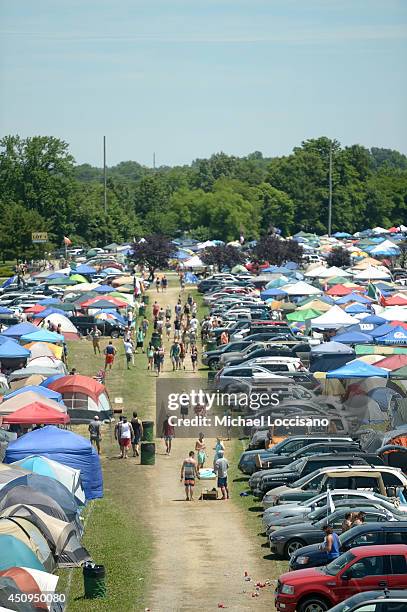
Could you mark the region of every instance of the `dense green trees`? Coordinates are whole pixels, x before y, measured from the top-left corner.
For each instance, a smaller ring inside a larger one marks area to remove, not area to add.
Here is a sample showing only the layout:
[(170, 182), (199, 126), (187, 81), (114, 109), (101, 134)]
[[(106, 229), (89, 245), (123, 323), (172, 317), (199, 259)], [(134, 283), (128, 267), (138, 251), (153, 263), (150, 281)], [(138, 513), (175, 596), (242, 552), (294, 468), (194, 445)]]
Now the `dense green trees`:
[[(368, 227), (397, 225), (407, 220), (407, 157), (396, 151), (378, 148), (368, 149), (359, 145), (345, 147), (325, 137), (305, 141), (288, 156), (267, 158), (257, 151), (243, 158), (218, 153), (207, 159), (197, 159), (189, 166), (147, 168), (133, 161), (126, 161), (108, 169), (107, 212), (104, 211), (103, 186), (103, 171), (88, 164), (76, 165), (66, 143), (56, 138), (48, 137), (21, 138), (17, 136), (8, 136), (0, 140), (0, 208), (3, 226), (0, 231), (0, 250), (29, 253), (32, 246), (25, 228), (27, 221), (33, 231), (47, 229), (53, 245), (60, 246), (66, 234), (77, 244), (89, 244), (102, 246), (110, 242), (132, 241), (135, 236), (158, 233), (174, 237), (185, 233), (200, 240), (209, 238), (233, 241), (243, 234), (247, 241), (269, 235), (273, 228), (279, 227), (285, 237), (301, 230), (323, 233), (327, 232), (329, 152), (332, 146), (333, 174), (333, 207), (332, 230), (354, 232)], [(13, 243), (7, 235), (7, 224), (20, 232)], [(21, 223), (18, 228), (13, 220), (19, 218)]]

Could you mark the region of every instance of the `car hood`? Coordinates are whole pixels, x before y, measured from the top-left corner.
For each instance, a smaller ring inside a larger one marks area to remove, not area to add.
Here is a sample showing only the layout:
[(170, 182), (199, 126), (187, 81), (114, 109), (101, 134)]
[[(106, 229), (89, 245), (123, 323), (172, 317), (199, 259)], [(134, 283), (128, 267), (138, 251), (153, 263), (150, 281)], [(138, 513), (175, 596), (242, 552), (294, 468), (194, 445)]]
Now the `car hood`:
[(297, 527), (300, 523), (299, 524), (299, 520), (304, 519), (301, 525), (310, 525), (311, 523), (307, 521), (305, 516), (290, 516), (281, 518), (277, 518), (269, 523), (276, 527), (289, 527), (293, 525)]
[(283, 505), (274, 506), (265, 510), (264, 514), (264, 518), (278, 512), (280, 516), (276, 518), (285, 518), (285, 517), (306, 515), (311, 511), (311, 507), (302, 506), (294, 504), (281, 504)]
[[(292, 556), (293, 558), (297, 558), (300, 556), (304, 556), (311, 555), (318, 552), (322, 553), (319, 548), (320, 544), (311, 544), (298, 549)], [(323, 541), (322, 539), (321, 542)]]
[(279, 496), (283, 494), (289, 493), (293, 493), (296, 491), (295, 490), (289, 487), (285, 486), (280, 486), (273, 489), (268, 496), (268, 497), (275, 496)]
[(279, 527), (275, 532), (273, 532), (272, 536), (284, 536), (288, 538), (293, 535), (298, 535), (302, 534), (315, 532), (316, 533), (321, 532), (321, 542), (324, 537), (324, 533), (322, 529), (310, 523), (304, 522), (302, 523), (297, 523), (293, 525)]
[[(307, 568), (285, 573), (280, 576), (279, 581), (283, 584), (287, 584), (294, 585), (297, 583), (304, 583), (304, 579), (310, 582), (317, 582), (321, 581), (324, 582), (326, 578), (326, 574), (322, 573), (321, 568)], [(328, 576), (332, 579), (335, 578), (332, 576)]]

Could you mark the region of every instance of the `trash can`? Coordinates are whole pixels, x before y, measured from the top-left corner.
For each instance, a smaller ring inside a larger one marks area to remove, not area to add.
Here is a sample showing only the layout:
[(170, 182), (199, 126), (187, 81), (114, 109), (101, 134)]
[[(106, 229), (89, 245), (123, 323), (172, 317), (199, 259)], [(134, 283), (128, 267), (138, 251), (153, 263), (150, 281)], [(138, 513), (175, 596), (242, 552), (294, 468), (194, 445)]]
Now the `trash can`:
[(154, 421), (142, 421), (143, 430), (143, 434), (142, 441), (145, 442), (153, 442), (154, 440)]
[(143, 302), (147, 305), (149, 304), (149, 295), (143, 294), (142, 298)]
[(161, 346), (161, 334), (160, 336), (159, 332), (153, 332), (151, 338), (151, 344), (156, 348)]
[(83, 567), (83, 574), (85, 598), (90, 599), (106, 597), (105, 572), (105, 567), (102, 565), (96, 565), (92, 563), (85, 563)]
[(144, 317), (146, 313), (146, 307), (145, 305), (141, 305), (139, 308), (139, 316), (140, 316)]
[(214, 380), (217, 373), (217, 370), (208, 370), (208, 382), (212, 382)]
[(155, 465), (155, 443), (147, 442), (142, 442), (141, 445), (141, 465)]
[(216, 340), (208, 340), (206, 343), (206, 351), (211, 351), (216, 349), (217, 348), (217, 344)]

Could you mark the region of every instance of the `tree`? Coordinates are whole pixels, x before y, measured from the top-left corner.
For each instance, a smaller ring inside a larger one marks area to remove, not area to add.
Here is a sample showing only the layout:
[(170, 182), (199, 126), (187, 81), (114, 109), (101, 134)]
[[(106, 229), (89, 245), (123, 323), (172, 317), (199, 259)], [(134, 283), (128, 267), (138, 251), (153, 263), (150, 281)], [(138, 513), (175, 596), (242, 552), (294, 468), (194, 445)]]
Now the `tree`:
[(295, 208), (294, 203), (290, 197), (284, 192), (273, 187), (267, 183), (263, 183), (257, 187), (258, 198), (261, 206), (260, 213), (260, 230), (262, 234), (266, 234), (271, 227), (276, 227), (280, 228), (283, 234), (288, 235), (293, 225)]
[(328, 255), (327, 260), (328, 266), (334, 266), (342, 268), (350, 267), (351, 263), (351, 257), (349, 252), (344, 248), (339, 246), (334, 248)]
[(200, 256), (201, 259), (205, 265), (217, 265), (219, 272), (225, 267), (230, 269), (237, 264), (243, 264), (245, 261), (245, 257), (241, 250), (232, 245), (218, 245), (216, 246), (207, 247)]
[(301, 245), (294, 240), (283, 240), (274, 235), (268, 235), (262, 237), (257, 243), (252, 252), (252, 256), (253, 260), (259, 263), (269, 262), (270, 264), (279, 266), (288, 261), (292, 261), (299, 263), (302, 261), (303, 249)]
[(48, 225), (38, 212), (33, 210), (26, 210), (21, 204), (15, 203), (10, 203), (4, 207), (0, 207), (0, 212), (2, 220), (0, 227), (0, 249), (3, 259), (25, 259), (31, 257), (38, 257), (44, 245), (37, 245), (32, 243), (32, 231), (46, 231), (49, 229)]
[(170, 257), (174, 250), (174, 246), (165, 235), (153, 234), (143, 238), (139, 241), (133, 244), (131, 257), (137, 264), (146, 265), (149, 269), (151, 278), (153, 276), (156, 269), (162, 269), (168, 267)]

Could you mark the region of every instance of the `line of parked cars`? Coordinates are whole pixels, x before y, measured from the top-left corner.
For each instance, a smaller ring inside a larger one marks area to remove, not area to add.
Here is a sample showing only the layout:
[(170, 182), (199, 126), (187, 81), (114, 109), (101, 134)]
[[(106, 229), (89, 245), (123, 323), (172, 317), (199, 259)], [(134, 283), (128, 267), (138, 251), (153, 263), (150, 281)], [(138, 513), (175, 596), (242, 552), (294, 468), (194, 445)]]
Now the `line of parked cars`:
[[(246, 427), (244, 432), (249, 438), (248, 449), (241, 454), (238, 467), (248, 478), (249, 491), (263, 506), (262, 521), (264, 534), (273, 557), (289, 560), (289, 571), (280, 576), (275, 590), (275, 607), (282, 612), (405, 612), (407, 608), (407, 554), (407, 477), (401, 469), (389, 466), (380, 450), (372, 453), (364, 444), (364, 437), (358, 434), (360, 422), (344, 404), (323, 396), (318, 382), (307, 368), (311, 339), (294, 335), (285, 323), (273, 320), (269, 308), (259, 298), (254, 280), (247, 276), (215, 275), (199, 284), (211, 314), (219, 321), (209, 340), (216, 344), (203, 353), (202, 362), (215, 372), (212, 382), (217, 390), (247, 394), (273, 390), (279, 394), (279, 405), (256, 410), (256, 415), (326, 415), (334, 425), (332, 431), (291, 427), (273, 429), (273, 446), (269, 444), (269, 426)], [(330, 561), (322, 545), (327, 524), (339, 535), (339, 556)], [(345, 530), (342, 525), (349, 514), (363, 512), (363, 521)], [(230, 342), (219, 346), (219, 341), (225, 330)]]

